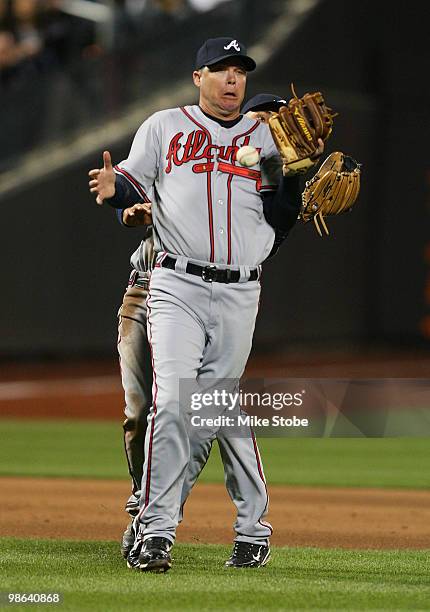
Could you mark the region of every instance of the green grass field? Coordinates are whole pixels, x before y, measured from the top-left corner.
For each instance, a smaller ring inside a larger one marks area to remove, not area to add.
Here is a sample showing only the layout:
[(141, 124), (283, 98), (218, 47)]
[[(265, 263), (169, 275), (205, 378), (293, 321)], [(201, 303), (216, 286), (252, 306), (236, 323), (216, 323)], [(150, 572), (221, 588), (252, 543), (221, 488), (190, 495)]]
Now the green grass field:
[[(174, 550), (174, 567), (167, 575), (149, 575), (128, 571), (119, 555), (117, 542), (79, 542), (47, 540), (25, 540), (2, 538), (0, 542), (0, 592), (60, 592), (64, 599), (57, 609), (78, 612), (88, 610), (100, 611), (229, 610), (430, 610), (430, 551), (360, 551), (283, 548), (274, 549), (271, 563), (262, 570), (225, 570), (222, 566), (230, 551), (228, 547), (214, 546), (177, 545)], [(428, 488), (430, 481), (430, 440), (417, 438), (371, 439), (335, 438), (269, 439), (259, 440), (269, 485), (284, 484)], [(1, 475), (94, 478), (127, 478), (123, 450), (120, 424), (102, 422), (34, 421), (0, 421), (0, 471)], [(205, 482), (222, 482), (222, 467), (216, 449), (201, 476)], [(11, 605), (10, 610), (39, 610), (56, 609), (53, 604), (31, 605)]]
[[(259, 444), (265, 467), (266, 477), (271, 485), (284, 484), (428, 488), (430, 484), (430, 440), (425, 438), (260, 438)], [(18, 421), (0, 420), (0, 474), (5, 475), (69, 477), (127, 478), (120, 423), (61, 421)], [(204, 482), (223, 482), (223, 474), (218, 452), (215, 448), (201, 478)]]
[[(428, 566), (428, 555), (424, 552), (401, 551), (379, 552), (279, 548), (274, 551), (271, 563), (262, 570), (224, 570), (221, 564), (230, 551), (227, 547), (179, 545), (175, 549), (175, 568), (165, 575), (144, 574), (127, 570), (119, 557), (116, 543), (2, 540), (0, 589), (4, 592), (61, 592), (64, 601), (57, 609), (74, 611), (89, 610), (117, 611), (212, 610), (295, 610), (299, 609), (376, 610), (407, 610), (430, 609), (430, 576)], [(14, 606), (10, 609), (29, 609), (28, 606)], [(50, 606), (30, 606), (41, 610)]]

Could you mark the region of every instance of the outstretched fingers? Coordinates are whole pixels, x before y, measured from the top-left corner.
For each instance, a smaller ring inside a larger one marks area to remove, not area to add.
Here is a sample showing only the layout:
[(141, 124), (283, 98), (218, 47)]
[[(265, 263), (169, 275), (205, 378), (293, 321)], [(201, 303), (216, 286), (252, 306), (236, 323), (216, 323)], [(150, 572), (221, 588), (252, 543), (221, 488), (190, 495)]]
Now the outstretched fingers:
[(112, 169), (112, 165), (111, 156), (109, 151), (104, 151), (103, 153), (103, 157), (104, 169), (106, 170), (110, 170)]

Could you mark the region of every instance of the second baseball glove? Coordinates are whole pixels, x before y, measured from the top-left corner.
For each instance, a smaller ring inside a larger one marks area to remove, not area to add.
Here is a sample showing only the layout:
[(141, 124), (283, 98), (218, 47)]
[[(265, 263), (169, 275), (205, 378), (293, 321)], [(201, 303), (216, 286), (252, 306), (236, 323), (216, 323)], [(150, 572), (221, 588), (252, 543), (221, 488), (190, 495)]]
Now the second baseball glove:
[(354, 159), (339, 152), (334, 152), (328, 156), (312, 179), (308, 181), (302, 194), (302, 207), (300, 216), (303, 221), (307, 222), (313, 219), (316, 229), (321, 237), (322, 233), (319, 221), (325, 233), (330, 234), (323, 218), (329, 215), (336, 215), (350, 210), (358, 196), (360, 188), (360, 177), (361, 173), (360, 166)]
[(272, 136), (289, 174), (306, 172), (315, 163), (316, 159), (312, 159), (319, 146), (318, 139), (326, 140), (331, 134), (333, 123), (333, 119), (337, 114), (331, 108), (327, 107), (321, 92), (307, 93), (301, 98), (296, 95), (293, 84), (291, 86), (294, 97), (289, 101), (288, 106), (282, 106), (278, 113), (274, 113), (268, 121)]

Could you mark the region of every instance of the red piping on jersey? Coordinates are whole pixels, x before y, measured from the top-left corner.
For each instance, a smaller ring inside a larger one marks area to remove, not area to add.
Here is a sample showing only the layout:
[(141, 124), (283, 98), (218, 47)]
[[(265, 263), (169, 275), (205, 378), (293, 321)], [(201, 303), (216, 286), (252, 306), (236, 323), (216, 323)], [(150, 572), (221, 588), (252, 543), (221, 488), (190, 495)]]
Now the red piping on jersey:
[[(266, 512), (268, 505), (269, 500), (268, 496), (267, 487), (264, 475), (262, 469), (260, 457), (258, 448), (254, 433), (251, 428), (251, 434), (253, 443), (254, 451), (257, 463), (258, 470), (260, 477), (264, 484), (266, 493), (266, 502), (262, 515)], [(273, 530), (272, 526), (268, 523), (260, 519), (258, 521), (262, 526), (270, 530), (270, 534), (273, 535)]]
[[(211, 183), (211, 171), (207, 171), (207, 189), (208, 211), (209, 222), (210, 244), (210, 257), (209, 261), (214, 263), (214, 241), (213, 218), (212, 202)], [(208, 144), (211, 145), (212, 143), (211, 135), (207, 129), (190, 115), (185, 109), (184, 107), (180, 107), (180, 110), (184, 113), (187, 118), (201, 129), (206, 135), (208, 139)]]
[[(227, 182), (227, 189), (228, 193), (227, 198), (227, 222), (228, 244), (228, 253), (227, 264), (231, 264), (231, 194), (231, 185), (233, 177), (233, 174), (240, 174), (231, 172)], [(261, 124), (257, 120), (252, 127), (244, 133), (236, 136), (232, 142), (233, 150), (237, 145), (237, 141), (241, 138), (245, 136), (243, 146), (247, 145), (249, 142), (249, 135)], [(242, 169), (234, 165), (235, 161), (235, 156), (234, 158), (233, 165), (225, 164), (226, 169), (222, 170), (221, 167), (225, 163), (220, 162), (218, 168), (223, 171), (228, 172), (227, 168), (230, 167), (237, 168), (238, 171)], [(248, 172), (255, 172), (248, 169), (242, 168)], [(261, 177), (260, 179), (260, 185), (261, 183)], [(258, 182), (257, 184), (257, 190), (258, 188)], [(246, 176), (241, 174), (239, 175)]]
[(152, 343), (152, 326), (150, 320), (151, 309), (149, 305), (150, 297), (150, 286), (148, 292), (147, 308), (148, 312), (148, 318), (149, 337), (148, 339), (150, 348), (153, 373), (153, 383), (154, 387), (153, 400), (153, 414), (152, 418), (149, 442), (147, 462), (147, 468), (144, 504), (138, 515), (139, 520), (149, 503), (149, 499), (151, 479), (152, 455), (155, 423), (155, 419), (157, 412), (157, 402), (158, 388), (156, 378), (156, 373), (154, 365), (154, 359)]
[(156, 262), (154, 267), (158, 267), (158, 268), (162, 267), (162, 263), (166, 257), (167, 256), (167, 252), (160, 252), (160, 258), (158, 262)]
[(227, 228), (228, 246), (227, 263), (231, 265), (231, 184), (233, 177), (231, 173), (227, 180)]
[(259, 455), (258, 448), (256, 442), (255, 436), (253, 431), (251, 429), (251, 434), (257, 463), (258, 471), (261, 479), (265, 484), (265, 478), (263, 473)]
[(150, 200), (141, 186), (139, 182), (135, 179), (126, 171), (118, 166), (115, 166), (114, 169), (119, 173), (123, 175), (133, 186), (141, 197), (143, 198), (144, 202), (148, 203), (151, 201)]

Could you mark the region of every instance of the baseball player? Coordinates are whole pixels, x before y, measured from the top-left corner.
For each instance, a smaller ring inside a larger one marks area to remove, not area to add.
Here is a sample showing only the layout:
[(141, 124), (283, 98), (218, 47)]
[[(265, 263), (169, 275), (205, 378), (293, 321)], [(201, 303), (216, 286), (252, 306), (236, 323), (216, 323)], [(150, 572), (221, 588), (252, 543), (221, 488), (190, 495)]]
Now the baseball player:
[[(113, 170), (108, 152), (104, 152), (104, 168), (90, 184), (100, 204), (106, 199), (116, 208), (124, 208), (136, 201), (136, 195), (145, 202), (152, 200), (156, 262), (151, 276), (148, 301), (148, 330), (154, 375), (153, 396), (145, 442), (145, 459), (138, 517), (139, 529), (129, 565), (148, 571), (165, 571), (171, 567), (171, 551), (180, 514), (181, 496), (193, 443), (188, 434), (189, 412), (180, 402), (178, 388), (180, 380), (239, 379), (244, 370), (251, 346), (260, 290), (260, 266), (274, 248), (275, 227), (286, 232), (294, 206), (293, 223), (297, 216), (300, 189), (297, 177), (283, 177), (279, 183), (270, 173), (276, 165), (268, 163), (278, 155), (266, 125), (239, 115), (248, 73), (256, 67), (242, 44), (229, 38), (209, 39), (199, 50), (193, 79), (200, 92), (199, 104), (157, 113), (144, 122), (136, 135), (128, 158)], [(224, 435), (221, 450), (229, 493), (238, 509), (235, 544), (227, 567), (262, 567), (270, 557), (269, 539), (272, 529), (263, 519), (267, 511), (268, 499), (262, 464), (253, 432), (249, 429), (247, 437), (237, 438)], [(243, 145), (252, 145), (261, 152), (258, 169), (251, 171), (236, 164), (235, 153)], [(209, 452), (212, 441), (219, 431), (197, 438), (203, 455), (203, 446)]]
[[(147, 419), (152, 401), (152, 370), (150, 350), (146, 332), (146, 300), (149, 283), (149, 276), (154, 264), (154, 252), (150, 211), (150, 204), (138, 203), (124, 210), (117, 210), (119, 220), (122, 225), (130, 227), (144, 226), (145, 231), (143, 240), (131, 258), (132, 271), (119, 313), (118, 338), (118, 349), (121, 367), (121, 374), (125, 397), (124, 445), (128, 467), (132, 483), (132, 491), (125, 507), (131, 518), (124, 532), (121, 543), (121, 552), (124, 558), (128, 557), (135, 540), (135, 525), (133, 521), (138, 512), (144, 455), (144, 441), (147, 425)], [(259, 94), (248, 101), (242, 109), (242, 113), (265, 124), (270, 114), (286, 102), (283, 98), (272, 94)], [(276, 232), (274, 252), (286, 236), (285, 232)], [(189, 493), (189, 489), (185, 487), (182, 492), (181, 508)], [(198, 466), (204, 463), (204, 458), (192, 467), (194, 476)], [(89, 175), (96, 178), (100, 170), (92, 170)], [(191, 474), (186, 483), (191, 486), (195, 480)]]

